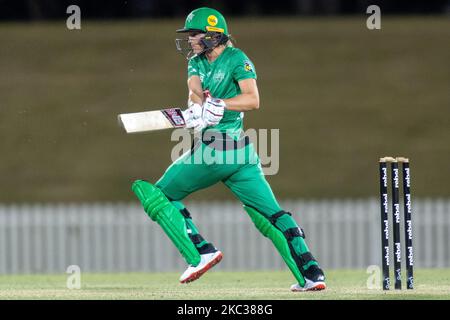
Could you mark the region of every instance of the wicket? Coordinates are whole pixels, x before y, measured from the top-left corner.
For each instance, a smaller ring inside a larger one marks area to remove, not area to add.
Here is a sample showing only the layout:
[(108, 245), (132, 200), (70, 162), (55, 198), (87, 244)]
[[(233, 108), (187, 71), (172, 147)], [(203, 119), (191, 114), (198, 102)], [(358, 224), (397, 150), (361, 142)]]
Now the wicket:
[(393, 239), (394, 273), (395, 289), (401, 290), (401, 261), (400, 222), (401, 218), (400, 213), (399, 192), (400, 194), (399, 181), (399, 170), (398, 163), (402, 163), (403, 192), (404, 212), (404, 228), (406, 252), (405, 250), (407, 278), (407, 289), (413, 289), (413, 257), (412, 234), (410, 179), (409, 159), (402, 157), (392, 158), (394, 157), (385, 157), (379, 159), (380, 185), (381, 228), (382, 264), (383, 280), (382, 284), (383, 290), (390, 290), (390, 261), (389, 230), (388, 187), (388, 174), (387, 163), (391, 164), (392, 211)]

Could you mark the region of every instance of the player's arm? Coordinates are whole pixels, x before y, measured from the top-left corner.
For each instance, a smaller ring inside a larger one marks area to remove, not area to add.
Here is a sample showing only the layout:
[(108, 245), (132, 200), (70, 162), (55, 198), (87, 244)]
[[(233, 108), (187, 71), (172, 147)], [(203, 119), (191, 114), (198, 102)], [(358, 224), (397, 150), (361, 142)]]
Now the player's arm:
[(203, 117), (207, 126), (215, 125), (219, 123), (223, 116), (225, 109), (241, 112), (255, 110), (259, 108), (259, 95), (255, 78), (249, 78), (238, 81), (242, 93), (230, 99), (223, 99), (207, 98), (203, 106)]
[(196, 103), (200, 105), (202, 105), (204, 100), (202, 87), (200, 79), (200, 77), (196, 75), (193, 75), (188, 78), (187, 83), (189, 91), (188, 101), (192, 102), (188, 104), (190, 105), (192, 103)]
[(226, 105), (226, 109), (234, 111), (248, 111), (255, 110), (259, 108), (259, 94), (256, 82), (256, 80), (252, 78), (248, 78), (250, 79), (245, 79), (238, 82), (239, 86), (241, 90), (241, 94), (229, 99), (223, 99)]
[(204, 97), (200, 77), (197, 75), (191, 75), (188, 79), (187, 83), (189, 92), (188, 97), (188, 108), (182, 112), (187, 128), (194, 128), (194, 130), (200, 130), (206, 126), (205, 122), (201, 119), (203, 111), (202, 105), (204, 101)]

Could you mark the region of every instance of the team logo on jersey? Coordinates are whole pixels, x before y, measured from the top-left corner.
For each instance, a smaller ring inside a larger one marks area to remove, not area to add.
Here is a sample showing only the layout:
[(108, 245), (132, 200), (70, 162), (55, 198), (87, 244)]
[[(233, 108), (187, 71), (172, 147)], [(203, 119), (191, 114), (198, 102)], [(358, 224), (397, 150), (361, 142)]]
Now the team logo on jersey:
[(251, 63), (249, 62), (251, 61), (245, 61), (244, 64), (244, 69), (249, 72), (252, 72), (253, 71), (253, 67)]
[(211, 16), (208, 16), (207, 20), (208, 24), (212, 26), (216, 26), (218, 22), (218, 18), (214, 15), (209, 15)]
[(214, 81), (219, 82), (223, 80), (225, 76), (225, 73), (221, 70), (220, 70), (214, 74), (213, 77)]

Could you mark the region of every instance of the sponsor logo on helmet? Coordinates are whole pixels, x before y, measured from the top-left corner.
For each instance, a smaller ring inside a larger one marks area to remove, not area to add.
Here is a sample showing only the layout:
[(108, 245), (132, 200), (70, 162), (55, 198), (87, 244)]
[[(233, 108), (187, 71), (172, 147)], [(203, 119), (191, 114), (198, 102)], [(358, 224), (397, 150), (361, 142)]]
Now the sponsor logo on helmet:
[(208, 24), (212, 26), (216, 26), (218, 22), (218, 18), (214, 15), (209, 15), (211, 16), (208, 16), (207, 20)]
[(209, 31), (224, 33), (224, 29), (222, 28), (214, 27), (210, 26), (206, 26), (206, 30)]

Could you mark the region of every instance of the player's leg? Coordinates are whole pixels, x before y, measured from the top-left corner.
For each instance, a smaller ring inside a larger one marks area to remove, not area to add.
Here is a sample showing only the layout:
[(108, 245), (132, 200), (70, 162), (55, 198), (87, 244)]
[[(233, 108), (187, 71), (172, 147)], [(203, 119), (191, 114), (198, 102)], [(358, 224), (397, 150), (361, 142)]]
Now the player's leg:
[(200, 255), (194, 244), (192, 242), (188, 235), (185, 220), (183, 216), (180, 212), (167, 198), (161, 190), (145, 180), (137, 180), (132, 184), (132, 189), (140, 201), (145, 211), (151, 219), (159, 224), (165, 233), (172, 241), (181, 254), (185, 259), (188, 264), (195, 265), (199, 264), (201, 259)]
[[(202, 164), (188, 164), (180, 158), (168, 168), (160, 179), (156, 182), (155, 186), (159, 188), (181, 213), (185, 219), (187, 229), (193, 243), (194, 243), (201, 254), (211, 250), (212, 245), (205, 240), (199, 233), (193, 221), (190, 213), (181, 201), (190, 194), (196, 191), (210, 186), (220, 181), (220, 178), (211, 171), (209, 167)], [(195, 154), (188, 154), (183, 156), (193, 158)], [(200, 149), (196, 149), (195, 152), (200, 152)]]
[[(194, 156), (194, 153), (187, 153), (178, 159), (169, 167), (161, 178), (153, 185), (146, 181), (138, 180), (133, 184), (133, 190), (141, 201), (144, 209), (154, 221), (158, 222), (188, 263), (189, 267), (179, 280), (182, 282), (189, 282), (195, 280), (215, 264), (219, 262), (222, 257), (222, 253), (215, 248), (201, 237), (187, 210), (180, 201), (192, 192), (209, 186), (220, 180), (208, 171), (207, 167), (201, 164), (192, 164), (189, 158)], [(161, 218), (159, 213), (161, 210), (163, 213)]]
[(323, 271), (319, 268), (318, 263), (311, 253), (305, 241), (304, 233), (293, 218), (291, 214), (283, 210), (279, 205), (268, 183), (265, 178), (259, 165), (245, 165), (238, 171), (223, 181), (244, 204), (245, 209), (258, 229), (265, 236), (270, 238), (299, 283), (290, 288), (294, 291), (320, 290), (325, 288), (324, 276)]
[(180, 212), (183, 216), (185, 220), (188, 235), (192, 242), (196, 247), (197, 251), (201, 254), (205, 254), (215, 252), (218, 250), (211, 243), (207, 241), (202, 237), (193, 221), (190, 213), (181, 201), (172, 201), (172, 203)]
[(188, 283), (197, 279), (216, 264), (220, 262), (223, 256), (222, 252), (218, 250), (214, 245), (206, 240), (202, 237), (193, 221), (190, 213), (181, 201), (171, 201), (174, 205), (181, 213), (185, 219), (188, 235), (194, 245), (200, 254), (201, 260), (198, 265), (190, 265), (180, 277), (180, 283)]

